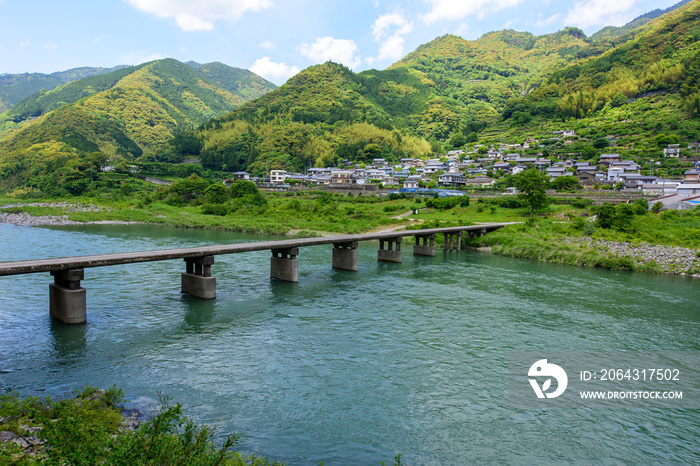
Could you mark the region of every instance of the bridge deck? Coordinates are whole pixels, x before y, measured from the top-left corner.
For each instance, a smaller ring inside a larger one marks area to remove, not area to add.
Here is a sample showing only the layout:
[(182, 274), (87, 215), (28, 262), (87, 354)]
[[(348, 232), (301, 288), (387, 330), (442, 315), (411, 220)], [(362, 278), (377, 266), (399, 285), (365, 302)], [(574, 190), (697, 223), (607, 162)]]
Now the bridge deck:
[(450, 234), (467, 231), (492, 231), (503, 227), (511, 223), (488, 224), (416, 230), (407, 230), (324, 237), (291, 239), (186, 248), (107, 254), (61, 258), (0, 262), (0, 276), (13, 275), (116, 265), (217, 255), (257, 251), (360, 241), (366, 241), (446, 233)]

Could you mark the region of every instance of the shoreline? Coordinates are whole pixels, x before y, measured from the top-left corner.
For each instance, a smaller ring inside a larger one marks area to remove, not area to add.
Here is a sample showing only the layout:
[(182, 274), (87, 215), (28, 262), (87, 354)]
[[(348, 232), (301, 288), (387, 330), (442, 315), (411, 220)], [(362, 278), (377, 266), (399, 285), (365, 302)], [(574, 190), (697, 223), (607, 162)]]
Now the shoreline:
[[(562, 244), (567, 245), (581, 245), (591, 248), (608, 257), (622, 259), (627, 258), (642, 267), (646, 265), (657, 265), (657, 270), (642, 269), (633, 271), (700, 278), (700, 273), (686, 273), (690, 270), (700, 272), (700, 252), (692, 249), (675, 246), (656, 245), (648, 243), (637, 244), (604, 240), (595, 240), (589, 237), (564, 237)], [(55, 215), (35, 216), (24, 212), (20, 213), (0, 213), (0, 222), (20, 226), (38, 227), (45, 226), (98, 225), (164, 225), (160, 223), (152, 223), (111, 220), (103, 220), (87, 222), (81, 222), (68, 219), (66, 215)], [(473, 247), (469, 249), (492, 254), (524, 258), (541, 262), (554, 262), (545, 258), (536, 259), (515, 253), (502, 251), (497, 245)], [(102, 210), (91, 206), (78, 206), (66, 203), (54, 204), (40, 203), (35, 206), (44, 206), (69, 207), (72, 211), (93, 210)], [(327, 236), (328, 232), (316, 232), (309, 230), (290, 230), (284, 235), (293, 236), (302, 232)], [(405, 229), (405, 225), (386, 229), (382, 231)], [(11, 208), (19, 205), (5, 205), (0, 208)], [(586, 264), (570, 263), (576, 266), (587, 266)]]
[(81, 222), (70, 220), (65, 216), (35, 216), (25, 213), (16, 214), (4, 213), (0, 213), (0, 223), (5, 223), (17, 226), (58, 226), (81, 225), (109, 224), (116, 225), (122, 225), (139, 224), (142, 222), (132, 222), (109, 220), (105, 220), (90, 222)]

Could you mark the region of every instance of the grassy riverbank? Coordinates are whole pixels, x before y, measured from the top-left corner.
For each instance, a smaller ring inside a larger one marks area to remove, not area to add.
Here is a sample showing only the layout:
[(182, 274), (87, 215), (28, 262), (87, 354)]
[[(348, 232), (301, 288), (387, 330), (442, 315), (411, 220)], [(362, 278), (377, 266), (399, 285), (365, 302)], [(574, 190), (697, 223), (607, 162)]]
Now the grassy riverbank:
[(253, 456), (246, 457), (232, 449), (240, 439), (241, 435), (231, 435), (217, 448), (212, 440), (213, 428), (197, 425), (183, 415), (181, 404), (172, 404), (168, 398), (162, 398), (160, 405), (149, 419), (138, 424), (124, 416), (120, 408), (124, 396), (120, 388), (112, 387), (106, 391), (86, 386), (75, 398), (61, 400), (33, 397), (21, 397), (15, 393), (0, 394), (0, 464), (32, 465), (49, 464), (95, 464), (118, 465), (151, 464), (198, 464), (239, 466), (243, 465), (270, 466), (284, 464)]
[(695, 275), (700, 273), (700, 260), (697, 256), (700, 243), (700, 211), (650, 213), (642, 203), (595, 207), (583, 199), (575, 198), (551, 204), (541, 212), (531, 215), (528, 208), (512, 196), (470, 199), (468, 203), (462, 200), (442, 205), (430, 199), (374, 196), (351, 196), (314, 191), (258, 194), (230, 200), (218, 207), (205, 203), (186, 203), (177, 206), (165, 199), (140, 193), (130, 197), (84, 197), (59, 201), (47, 199), (24, 202), (9, 198), (0, 199), (0, 214), (52, 217), (59, 225), (62, 221), (85, 222), (138, 222), (186, 228), (198, 228), (305, 237), (408, 228), (422, 228), (492, 222), (522, 222), (473, 241), (465, 241), (467, 246), (488, 247), (493, 253), (542, 261), (612, 269)]
[(607, 268), (613, 270), (625, 270), (700, 276), (700, 211), (682, 212), (671, 212), (659, 214), (647, 214), (633, 219), (631, 224), (625, 231), (614, 228), (602, 228), (594, 221), (580, 217), (564, 222), (546, 218), (532, 218), (521, 224), (509, 226), (471, 242), (471, 246), (488, 248), (495, 254), (570, 265)]

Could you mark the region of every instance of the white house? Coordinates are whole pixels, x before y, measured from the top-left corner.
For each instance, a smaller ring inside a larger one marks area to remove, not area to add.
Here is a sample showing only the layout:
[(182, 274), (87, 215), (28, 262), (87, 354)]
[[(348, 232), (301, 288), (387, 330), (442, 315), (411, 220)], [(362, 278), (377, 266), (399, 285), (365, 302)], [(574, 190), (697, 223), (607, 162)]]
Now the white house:
[(691, 184), (689, 183), (685, 183), (683, 184), (679, 184), (676, 189), (677, 194), (681, 196), (688, 196), (686, 197), (696, 196), (700, 195), (700, 184), (696, 183)]
[(678, 144), (669, 144), (663, 151), (664, 158), (665, 157), (673, 157), (678, 158), (680, 155), (680, 145)]
[(270, 173), (270, 182), (273, 183), (284, 183), (285, 179), (287, 178), (288, 174), (286, 170), (271, 170)]

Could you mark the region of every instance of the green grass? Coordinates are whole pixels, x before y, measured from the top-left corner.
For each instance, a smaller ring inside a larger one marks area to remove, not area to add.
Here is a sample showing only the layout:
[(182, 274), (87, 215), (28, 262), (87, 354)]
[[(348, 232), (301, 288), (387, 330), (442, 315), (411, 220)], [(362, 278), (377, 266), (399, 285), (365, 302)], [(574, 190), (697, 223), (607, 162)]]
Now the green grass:
[[(551, 262), (575, 265), (658, 272), (663, 270), (652, 262), (644, 264), (619, 257), (581, 242), (566, 239), (590, 236), (595, 239), (636, 244), (646, 243), (695, 249), (700, 245), (700, 211), (668, 211), (657, 214), (636, 215), (625, 228), (597, 228), (594, 223), (584, 221), (581, 215), (589, 215), (595, 210), (590, 207), (584, 209), (565, 204), (551, 204), (547, 209), (532, 216), (528, 207), (506, 208), (499, 204), (509, 200), (504, 197), (489, 199), (471, 198), (470, 206), (447, 209), (426, 208), (425, 199), (411, 198), (391, 200), (372, 196), (355, 197), (317, 192), (265, 193), (261, 206), (233, 200), (221, 206), (224, 215), (205, 214), (201, 205), (172, 206), (148, 193), (138, 193), (128, 198), (124, 195), (76, 198), (58, 205), (9, 207), (4, 212), (24, 212), (34, 215), (65, 215), (68, 219), (81, 222), (110, 221), (147, 223), (186, 228), (212, 229), (303, 237), (334, 234), (352, 234), (394, 228), (419, 228), (492, 223), (517, 222), (521, 223), (492, 233), (476, 241), (466, 241), (471, 246), (490, 246), (494, 253)], [(416, 209), (418, 213), (399, 219), (393, 217)], [(0, 199), (0, 205), (17, 203), (16, 199)], [(95, 207), (95, 210), (72, 208), (72, 204)], [(407, 237), (407, 245), (413, 240)]]
[(218, 449), (212, 439), (214, 429), (206, 426), (198, 426), (184, 415), (180, 404), (173, 404), (168, 397), (161, 397), (160, 405), (154, 415), (135, 430), (122, 429), (123, 419), (119, 405), (123, 398), (123, 391), (115, 386), (103, 391), (86, 385), (73, 399), (53, 400), (49, 398), (27, 397), (22, 398), (16, 393), (0, 394), (0, 418), (7, 419), (6, 424), (0, 424), (0, 430), (9, 431), (26, 438), (37, 437), (29, 448), (22, 448), (14, 443), (0, 444), (0, 464), (34, 465), (47, 464), (95, 464), (118, 465), (144, 464), (239, 465), (270, 466), (283, 464), (254, 456), (246, 457), (231, 449), (241, 438), (240, 434), (230, 435)]

